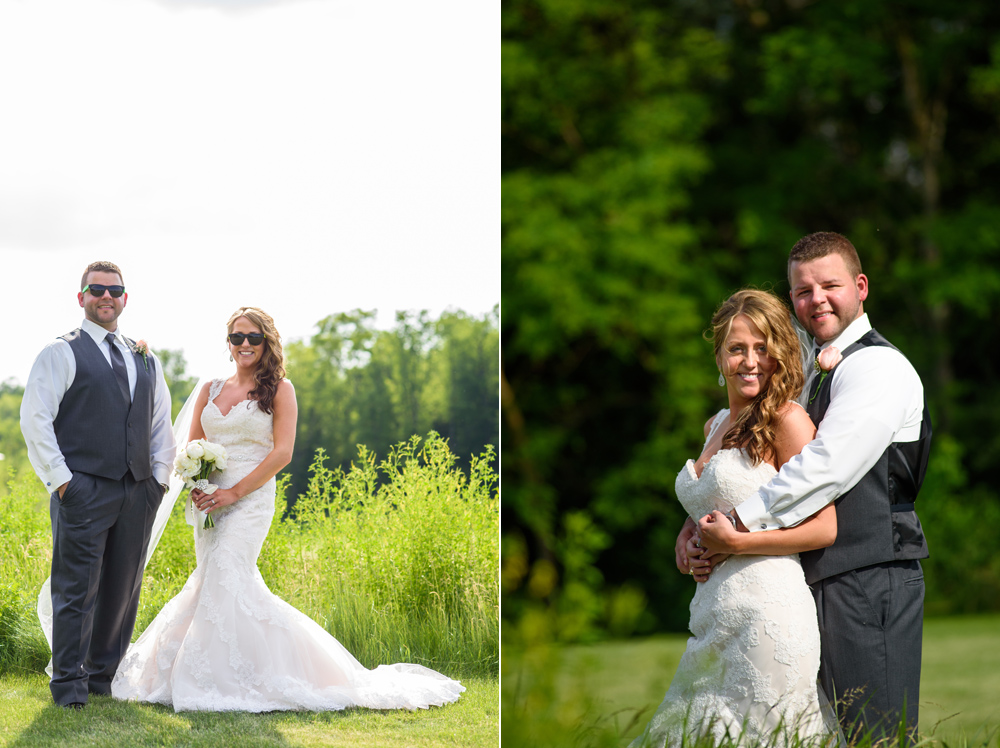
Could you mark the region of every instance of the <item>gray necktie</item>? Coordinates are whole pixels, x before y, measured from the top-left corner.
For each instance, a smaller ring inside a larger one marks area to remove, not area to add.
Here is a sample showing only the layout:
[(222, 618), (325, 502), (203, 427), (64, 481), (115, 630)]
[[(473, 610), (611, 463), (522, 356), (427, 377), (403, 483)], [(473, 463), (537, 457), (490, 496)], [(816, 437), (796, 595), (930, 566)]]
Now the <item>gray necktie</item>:
[(821, 350), (820, 346), (814, 346), (812, 354), (812, 357), (809, 362), (808, 369), (806, 373), (806, 389), (808, 399), (811, 399), (813, 395), (813, 389), (815, 385), (817, 373), (815, 363)]
[(107, 333), (106, 340), (110, 348), (112, 368), (120, 389), (122, 395), (126, 403), (131, 402), (127, 373), (123, 357), (121, 353), (114, 344), (114, 335), (111, 333)]

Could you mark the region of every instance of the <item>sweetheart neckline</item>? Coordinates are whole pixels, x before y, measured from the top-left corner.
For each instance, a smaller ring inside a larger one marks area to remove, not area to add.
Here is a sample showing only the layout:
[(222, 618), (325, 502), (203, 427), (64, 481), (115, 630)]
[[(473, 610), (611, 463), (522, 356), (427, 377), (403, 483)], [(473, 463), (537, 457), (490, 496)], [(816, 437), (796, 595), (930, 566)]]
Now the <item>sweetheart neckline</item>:
[(225, 420), (238, 406), (248, 402), (254, 402), (250, 398), (246, 398), (242, 401), (238, 402), (231, 407), (228, 412), (222, 413), (221, 409), (216, 403), (214, 398), (208, 402), (213, 405), (222, 417)]
[(701, 474), (698, 473), (695, 467), (696, 463), (696, 460), (689, 458), (687, 464), (691, 466), (691, 470), (694, 476), (695, 480), (700, 480), (705, 471), (715, 458), (715, 457), (724, 452), (741, 452), (742, 450), (735, 448), (723, 448), (716, 451), (705, 463), (702, 468)]

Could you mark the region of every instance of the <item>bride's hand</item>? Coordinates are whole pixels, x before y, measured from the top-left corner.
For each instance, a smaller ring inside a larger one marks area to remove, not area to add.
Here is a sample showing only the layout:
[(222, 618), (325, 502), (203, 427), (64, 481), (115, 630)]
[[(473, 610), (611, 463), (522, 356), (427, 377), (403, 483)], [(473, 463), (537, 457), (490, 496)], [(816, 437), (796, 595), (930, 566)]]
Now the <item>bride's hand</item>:
[(191, 498), (198, 510), (211, 512), (232, 504), (239, 500), (240, 496), (236, 494), (234, 489), (224, 489), (220, 488), (211, 494), (206, 494), (198, 489), (191, 490)]
[(733, 554), (739, 552), (739, 538), (740, 534), (734, 526), (728, 516), (717, 510), (698, 521), (698, 531), (701, 538), (702, 546), (712, 553), (720, 553)]

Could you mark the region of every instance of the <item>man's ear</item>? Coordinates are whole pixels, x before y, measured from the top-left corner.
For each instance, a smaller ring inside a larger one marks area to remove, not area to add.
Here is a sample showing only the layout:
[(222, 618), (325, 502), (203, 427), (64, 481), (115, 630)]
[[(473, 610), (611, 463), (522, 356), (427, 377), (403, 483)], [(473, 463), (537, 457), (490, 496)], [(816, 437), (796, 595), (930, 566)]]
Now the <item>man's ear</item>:
[(867, 299), (868, 291), (868, 278), (862, 273), (857, 276), (856, 281), (860, 299), (862, 302)]

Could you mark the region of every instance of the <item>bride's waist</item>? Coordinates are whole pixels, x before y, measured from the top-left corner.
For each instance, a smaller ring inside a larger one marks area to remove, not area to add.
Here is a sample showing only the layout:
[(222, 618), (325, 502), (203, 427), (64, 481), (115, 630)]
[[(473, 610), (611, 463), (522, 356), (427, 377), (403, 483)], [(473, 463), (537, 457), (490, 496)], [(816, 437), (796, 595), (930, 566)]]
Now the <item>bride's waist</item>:
[(227, 459), (228, 462), (260, 462), (264, 459), (263, 455), (240, 453), (228, 454)]

